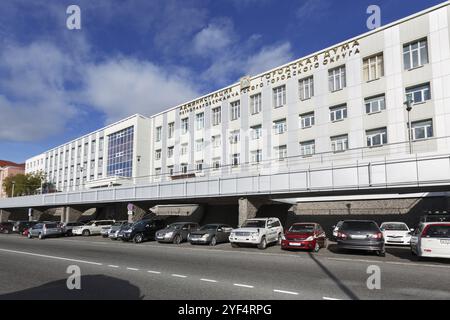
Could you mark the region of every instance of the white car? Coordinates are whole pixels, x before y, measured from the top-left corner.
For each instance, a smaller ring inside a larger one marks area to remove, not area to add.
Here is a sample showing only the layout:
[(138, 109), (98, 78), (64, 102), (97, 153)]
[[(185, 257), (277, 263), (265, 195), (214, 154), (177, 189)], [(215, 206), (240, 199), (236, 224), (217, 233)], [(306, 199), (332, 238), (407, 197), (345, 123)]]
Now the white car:
[(283, 228), (279, 219), (277, 218), (256, 218), (246, 220), (240, 228), (232, 230), (229, 237), (229, 240), (233, 247), (237, 247), (241, 244), (252, 244), (257, 245), (259, 249), (265, 249), (268, 243), (276, 242), (281, 243), (283, 233)]
[(450, 258), (450, 222), (427, 222), (421, 223), (413, 233), (411, 239), (411, 249), (413, 254), (419, 257), (448, 258)]
[(398, 245), (410, 245), (411, 237), (411, 233), (415, 230), (409, 228), (405, 223), (401, 222), (385, 222), (381, 224), (380, 229), (382, 232), (385, 240), (385, 244)]
[(80, 226), (72, 228), (72, 234), (75, 235), (81, 235), (85, 236), (96, 235), (100, 235), (101, 233), (102, 228), (109, 227), (111, 227), (115, 222), (115, 220), (94, 220), (85, 225)]

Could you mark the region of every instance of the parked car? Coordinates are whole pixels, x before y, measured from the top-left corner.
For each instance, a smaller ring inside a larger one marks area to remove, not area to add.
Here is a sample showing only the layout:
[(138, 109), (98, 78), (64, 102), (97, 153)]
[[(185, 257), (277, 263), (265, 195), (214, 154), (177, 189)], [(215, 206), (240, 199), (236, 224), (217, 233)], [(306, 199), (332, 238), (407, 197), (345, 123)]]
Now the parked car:
[(28, 236), (29, 232), (31, 228), (28, 228), (24, 229), (24, 230), (21, 235), (29, 237)]
[(160, 219), (144, 219), (146, 220), (141, 220), (134, 223), (128, 228), (124, 228), (124, 229), (120, 231), (120, 238), (124, 241), (132, 241), (136, 243), (140, 243), (147, 240), (155, 240), (155, 233), (163, 228), (166, 224), (164, 220)]
[(188, 241), (192, 244), (208, 244), (214, 247), (217, 243), (228, 242), (229, 238), (232, 228), (228, 225), (224, 224), (208, 224), (203, 226), (199, 229), (190, 233), (188, 236)]
[(69, 222), (67, 223), (62, 223), (61, 226), (62, 230), (64, 235), (68, 236), (72, 236), (73, 235), (72, 232), (73, 228), (76, 227), (82, 226), (85, 224), (81, 222)]
[(420, 222), (450, 222), (450, 214), (446, 213), (430, 213), (425, 215), (420, 218)]
[(385, 256), (385, 246), (383, 234), (376, 223), (374, 221), (366, 220), (345, 220), (342, 224), (337, 235), (337, 247), (340, 249), (375, 251), (380, 256)]
[(155, 239), (159, 242), (171, 242), (175, 244), (179, 244), (184, 241), (187, 241), (188, 234), (195, 231), (199, 230), (199, 226), (197, 223), (189, 222), (179, 222), (168, 225), (165, 229), (159, 230), (156, 234)]
[(111, 228), (109, 232), (108, 236), (111, 240), (115, 240), (122, 239), (123, 237), (123, 232), (120, 236), (119, 234), (124, 231), (130, 229), (132, 225), (132, 223), (125, 222), (127, 223), (120, 224), (120, 226), (116, 225), (119, 223), (114, 224)]
[(256, 245), (260, 249), (265, 249), (267, 246), (267, 244), (276, 242), (281, 243), (282, 236), (283, 232), (283, 228), (278, 218), (259, 218), (255, 219), (250, 219), (246, 220), (240, 228), (232, 230), (229, 239), (230, 242), (233, 247), (237, 247), (241, 244), (251, 244)]
[(342, 220), (337, 223), (337, 224), (332, 227), (333, 229), (332, 234), (332, 238), (335, 242), (336, 240), (339, 229), (342, 225), (343, 221)]
[(61, 236), (63, 235), (63, 231), (59, 225), (55, 222), (41, 222), (28, 229), (28, 238), (38, 237), (39, 239), (43, 239), (49, 237), (54, 237)]
[(281, 246), (282, 249), (303, 249), (312, 250), (317, 253), (321, 248), (327, 248), (327, 239), (326, 234), (323, 229), (319, 224), (315, 223), (294, 223), (285, 233), (282, 237)]
[(39, 222), (35, 221), (16, 221), (13, 226), (13, 232), (21, 234), (25, 231), (24, 230), (29, 228), (33, 226)]
[(81, 226), (75, 227), (73, 227), (72, 232), (73, 235), (81, 235), (85, 236), (96, 235), (100, 235), (102, 227), (108, 227), (112, 226), (115, 222), (115, 220), (94, 220), (89, 223)]
[(450, 258), (450, 222), (422, 222), (413, 233), (411, 239), (411, 252), (419, 257), (448, 258)]
[(13, 232), (13, 228), (14, 224), (13, 222), (4, 222), (0, 223), (0, 233), (8, 234)]
[(415, 230), (409, 228), (406, 223), (400, 222), (385, 222), (381, 224), (380, 229), (382, 232), (385, 240), (385, 244), (400, 245), (410, 245), (411, 233)]

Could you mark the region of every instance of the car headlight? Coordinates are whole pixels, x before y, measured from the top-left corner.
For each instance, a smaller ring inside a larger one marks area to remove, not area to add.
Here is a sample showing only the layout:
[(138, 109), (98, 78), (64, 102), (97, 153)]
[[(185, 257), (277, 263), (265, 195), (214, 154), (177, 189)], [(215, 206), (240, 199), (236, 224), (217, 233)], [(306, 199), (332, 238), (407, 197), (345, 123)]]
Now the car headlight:
[(257, 232), (252, 232), (251, 235), (252, 236), (254, 237), (259, 235), (259, 233)]
[(205, 234), (201, 237), (204, 239), (207, 239), (210, 235), (209, 234)]
[(304, 241), (311, 241), (315, 238), (313, 236), (311, 236), (309, 237)]
[(233, 233), (232, 231), (230, 234), (230, 237), (234, 237), (235, 235), (234, 231)]
[(172, 237), (173, 236), (173, 232), (169, 232), (164, 235), (166, 237)]

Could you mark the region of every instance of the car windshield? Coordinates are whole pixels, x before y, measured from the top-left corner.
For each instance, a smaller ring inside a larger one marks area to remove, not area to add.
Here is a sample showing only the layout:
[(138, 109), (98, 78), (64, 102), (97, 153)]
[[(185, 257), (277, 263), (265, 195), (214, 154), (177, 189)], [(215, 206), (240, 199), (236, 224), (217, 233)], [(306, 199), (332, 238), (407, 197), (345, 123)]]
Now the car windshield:
[(211, 225), (206, 225), (201, 227), (200, 230), (216, 230), (218, 227), (218, 225), (210, 224)]
[(405, 224), (401, 223), (388, 223), (382, 225), (381, 228), (388, 231), (409, 231), (408, 227)]
[(450, 238), (450, 225), (433, 225), (429, 227), (426, 234), (426, 237), (435, 238)]
[(126, 223), (121, 222), (117, 222), (112, 226), (118, 227), (123, 225)]
[(177, 230), (181, 229), (184, 224), (180, 224), (174, 223), (175, 224), (171, 224), (167, 226), (167, 229), (172, 229)]
[(313, 232), (315, 227), (313, 224), (302, 224), (300, 225), (292, 225), (289, 230), (289, 232), (291, 232), (304, 233)]
[(241, 226), (244, 228), (265, 228), (266, 222), (265, 220), (248, 220)]
[(342, 230), (361, 231), (377, 231), (378, 229), (377, 225), (373, 222), (369, 221), (344, 221), (341, 227)]

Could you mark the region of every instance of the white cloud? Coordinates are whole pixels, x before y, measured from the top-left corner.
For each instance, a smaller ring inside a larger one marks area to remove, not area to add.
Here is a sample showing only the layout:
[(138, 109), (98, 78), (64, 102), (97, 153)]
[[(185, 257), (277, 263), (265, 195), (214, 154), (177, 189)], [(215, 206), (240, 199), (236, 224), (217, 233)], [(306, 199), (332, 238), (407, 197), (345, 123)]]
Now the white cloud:
[(329, 9), (331, 5), (330, 1), (318, 0), (305, 0), (301, 6), (296, 10), (296, 15), (300, 22), (320, 19), (327, 15)]
[(293, 55), (291, 51), (291, 45), (288, 41), (281, 44), (264, 47), (258, 52), (247, 60), (245, 67), (245, 72), (250, 75), (255, 75), (260, 73), (271, 69), (284, 64), (288, 62), (293, 59)]
[(233, 25), (230, 19), (217, 19), (206, 27), (199, 31), (195, 36), (193, 42), (193, 49), (194, 53), (203, 56), (208, 56), (216, 53), (217, 51), (222, 50), (232, 44), (234, 36)]

